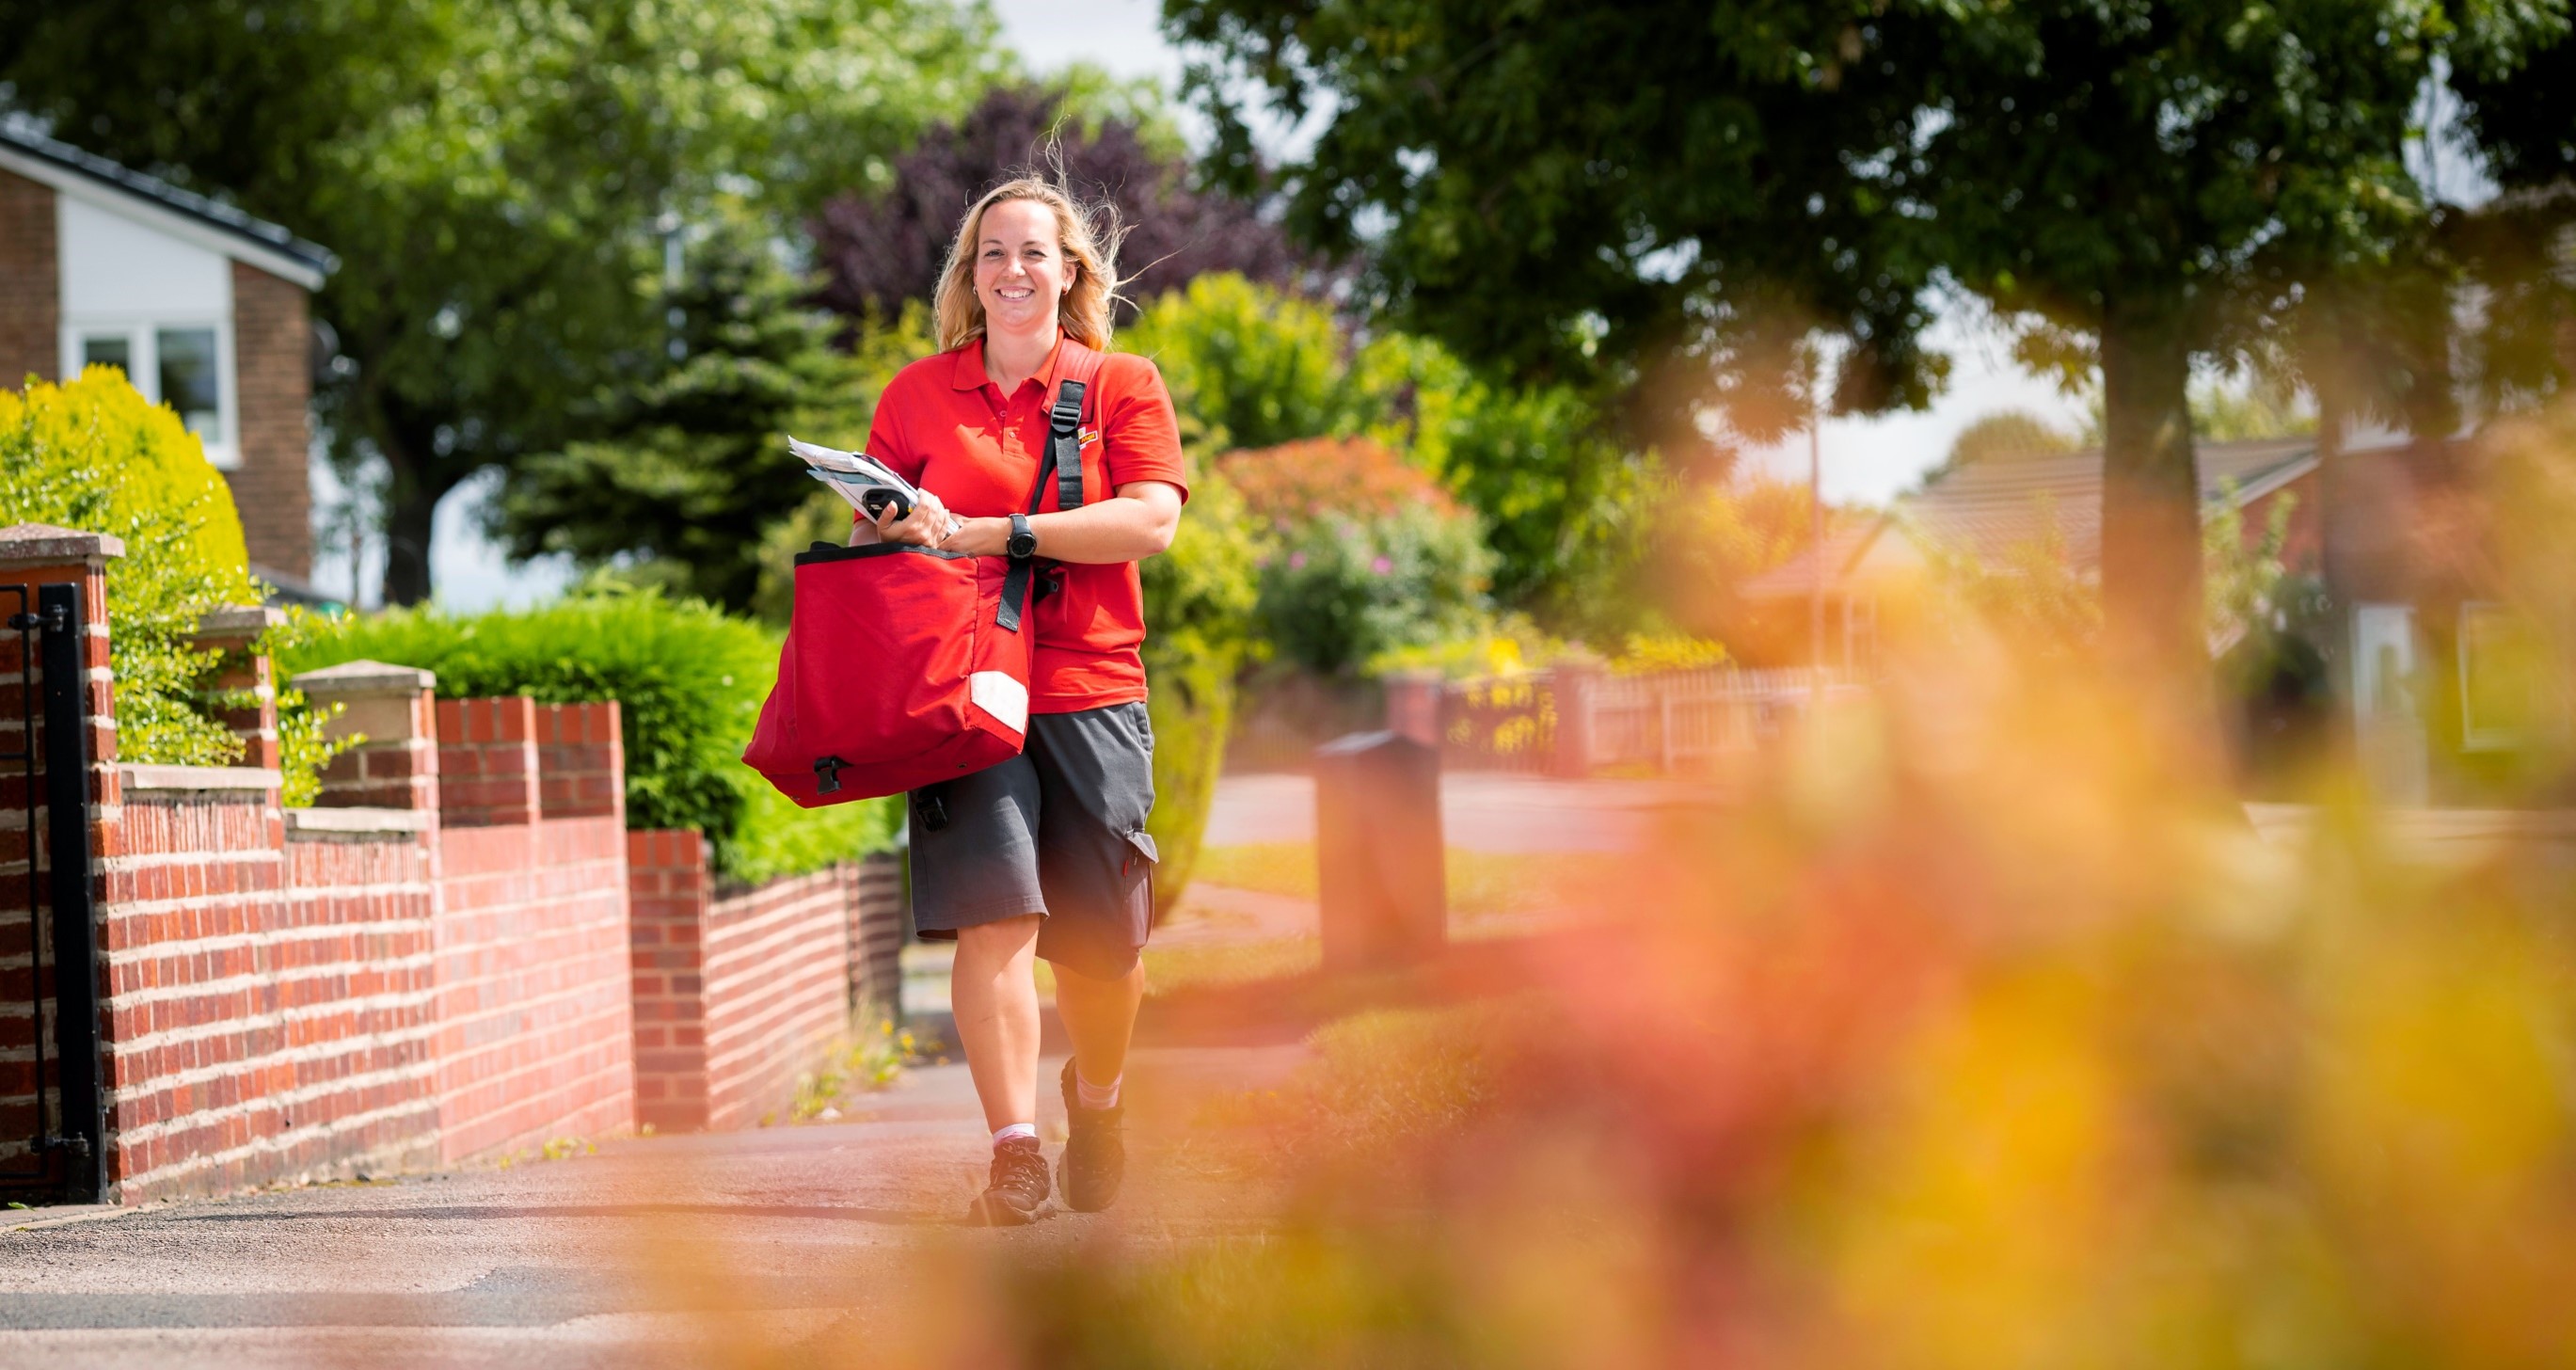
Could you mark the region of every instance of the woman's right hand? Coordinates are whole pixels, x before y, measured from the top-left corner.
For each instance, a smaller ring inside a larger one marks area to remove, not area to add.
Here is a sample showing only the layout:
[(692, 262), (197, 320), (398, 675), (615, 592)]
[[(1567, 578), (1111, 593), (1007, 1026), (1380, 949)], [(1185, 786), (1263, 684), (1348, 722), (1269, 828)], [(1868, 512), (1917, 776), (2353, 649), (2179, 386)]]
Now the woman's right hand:
[(934, 494), (923, 490), (921, 499), (906, 517), (895, 518), (895, 506), (888, 504), (876, 519), (880, 540), (936, 548), (957, 529), (958, 523)]

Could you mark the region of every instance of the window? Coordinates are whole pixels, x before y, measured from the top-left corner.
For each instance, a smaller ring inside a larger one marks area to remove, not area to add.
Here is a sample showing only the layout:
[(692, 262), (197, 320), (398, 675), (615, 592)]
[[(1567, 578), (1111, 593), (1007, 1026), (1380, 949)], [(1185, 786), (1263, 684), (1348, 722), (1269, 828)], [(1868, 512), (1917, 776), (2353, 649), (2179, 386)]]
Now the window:
[(66, 330), (64, 351), (67, 371), (100, 364), (119, 367), (145, 399), (173, 408), (188, 431), (199, 438), (211, 463), (227, 470), (239, 465), (235, 431), (230, 328), (212, 320), (90, 320), (79, 321)]
[(132, 370), (129, 339), (121, 332), (116, 334), (87, 336), (82, 341), (82, 366), (107, 365), (127, 371), (130, 378)]
[(216, 352), (216, 333), (212, 328), (157, 329), (155, 336), (160, 399), (177, 411), (185, 426), (210, 448), (224, 444)]

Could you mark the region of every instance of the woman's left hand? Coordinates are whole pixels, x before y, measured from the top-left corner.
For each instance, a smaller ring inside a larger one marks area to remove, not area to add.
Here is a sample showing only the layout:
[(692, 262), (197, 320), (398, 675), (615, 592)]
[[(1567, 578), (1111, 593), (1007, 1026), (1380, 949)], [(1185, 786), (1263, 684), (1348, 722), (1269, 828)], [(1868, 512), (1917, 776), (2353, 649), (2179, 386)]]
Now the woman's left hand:
[(901, 519), (894, 518), (895, 506), (889, 503), (878, 516), (876, 524), (881, 540), (930, 547), (942, 547), (947, 539), (953, 535), (958, 523), (936, 496), (923, 490), (921, 500)]

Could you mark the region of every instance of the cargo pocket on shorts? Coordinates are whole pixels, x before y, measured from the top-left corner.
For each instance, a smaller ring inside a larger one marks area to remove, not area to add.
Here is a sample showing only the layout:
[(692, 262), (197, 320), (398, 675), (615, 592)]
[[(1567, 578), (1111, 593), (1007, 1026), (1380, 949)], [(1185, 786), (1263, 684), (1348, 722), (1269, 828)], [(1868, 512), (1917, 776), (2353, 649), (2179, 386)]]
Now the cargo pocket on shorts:
[(1125, 834), (1129, 849), (1122, 866), (1122, 877), (1134, 878), (1142, 874), (1135, 888), (1141, 890), (1143, 897), (1137, 925), (1140, 933), (1151, 929), (1156, 916), (1154, 872), (1159, 863), (1158, 849), (1152, 836), (1140, 829)]

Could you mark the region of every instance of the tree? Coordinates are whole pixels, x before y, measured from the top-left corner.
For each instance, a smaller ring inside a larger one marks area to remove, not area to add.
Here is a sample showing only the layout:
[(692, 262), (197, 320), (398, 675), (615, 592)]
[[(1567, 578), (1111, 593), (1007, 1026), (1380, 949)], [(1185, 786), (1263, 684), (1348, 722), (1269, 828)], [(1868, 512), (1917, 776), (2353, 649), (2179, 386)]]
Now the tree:
[(894, 162), (890, 187), (861, 186), (831, 198), (812, 223), (817, 255), (829, 277), (821, 297), (827, 306), (854, 319), (893, 319), (908, 302), (929, 300), (964, 211), (985, 189), (1018, 170), (1056, 170), (1085, 198), (1113, 202), (1129, 229), (1118, 263), (1128, 278), (1120, 317), (1131, 317), (1138, 303), (1216, 271), (1283, 286), (1311, 272), (1317, 263), (1259, 215), (1251, 201), (1200, 183), (1154, 97), (1078, 78), (1054, 86), (1010, 82), (992, 87), (959, 122), (937, 126)]
[(720, 6), (655, 5), (633, 0), (214, 0), (176, 10), (135, 0), (100, 0), (78, 6), (12, 7), (0, 21), (0, 73), (12, 103), (81, 145), (231, 202), (335, 249), (343, 264), (314, 302), (319, 331), (336, 349), (316, 394), (335, 459), (352, 468), (380, 460), (387, 471), (387, 597), (405, 603), (429, 594), (428, 538), (438, 500), (472, 475), (581, 438), (582, 400), (666, 341), (655, 297), (665, 215), (686, 223), (721, 193), (801, 217), (829, 190), (861, 184), (929, 121), (956, 113), (1002, 66), (989, 16), (924, 0), (753, 0)]
[(1701, 364), (1735, 364), (1765, 305), (1855, 339), (1834, 403), (1848, 409), (1918, 397), (1929, 372), (1916, 343), (1936, 272), (2032, 325), (2026, 355), (2101, 373), (2106, 401), (2104, 597), (2115, 644), (2187, 695), (2204, 652), (2188, 388), (2194, 356), (2224, 355), (2260, 328), (2239, 307), (2278, 283), (2266, 266), (2367, 273), (2422, 242), (2427, 205), (2402, 160), (2414, 96), (2456, 43), (2515, 70), (2554, 30), (2555, 4), (2475, 9), (2456, 27), (2441, 9), (2393, 0), (2294, 0), (2258, 8), (2212, 0), (2110, 5), (2084, 0), (1973, 7), (1912, 0), (1818, 6), (1767, 0), (1591, 9), (1479, 6), (1460, 0), (1181, 0), (1166, 9), (1169, 31), (1218, 53), (1192, 80), (1220, 120), (1219, 163), (1239, 166), (1250, 146), (1238, 91), (1254, 89), (1292, 114), (1328, 110), (1311, 154), (1285, 169), (1293, 228), (1328, 247), (1370, 247), (1382, 308), (1470, 354), (1525, 370), (1607, 369), (1630, 386), (1650, 380), (1658, 343)]
[(832, 346), (835, 320), (803, 303), (811, 284), (782, 266), (760, 222), (737, 210), (688, 253), (683, 277), (661, 295), (667, 316), (681, 321), (667, 353), (642, 355), (603, 383), (577, 414), (584, 438), (522, 460), (499, 502), (494, 528), (517, 558), (567, 552), (586, 566), (628, 560), (646, 578), (738, 612), (750, 609), (764, 568), (763, 532), (814, 488), (780, 436), (789, 433), (834, 446), (858, 447), (865, 439), (878, 386), (867, 384), (869, 367)]
[(1955, 438), (1941, 470), (1947, 472), (1976, 462), (2062, 454), (2077, 449), (2079, 439), (2027, 410), (2007, 409), (1985, 415), (1967, 425)]

